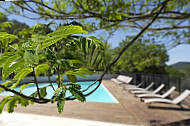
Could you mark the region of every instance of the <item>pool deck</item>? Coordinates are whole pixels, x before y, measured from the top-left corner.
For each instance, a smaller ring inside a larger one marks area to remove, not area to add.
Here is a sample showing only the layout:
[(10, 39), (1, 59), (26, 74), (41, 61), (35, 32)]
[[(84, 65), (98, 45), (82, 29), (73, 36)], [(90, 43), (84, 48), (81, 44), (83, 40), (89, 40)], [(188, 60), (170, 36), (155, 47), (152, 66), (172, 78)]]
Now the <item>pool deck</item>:
[[(174, 122), (177, 122), (185, 120), (190, 120), (190, 109), (182, 109), (178, 106), (174, 105), (155, 103), (154, 105), (153, 103), (151, 108), (148, 108), (147, 105), (140, 101), (140, 99), (136, 98), (131, 94), (124, 90), (123, 91), (123, 86), (114, 84), (112, 81), (108, 80), (104, 80), (103, 83), (104, 85), (112, 94), (119, 102), (120, 103), (109, 103), (91, 102), (87, 102), (83, 103), (76, 101), (67, 101), (65, 106), (64, 111), (62, 114), (58, 114), (56, 106), (56, 104), (52, 104), (50, 103), (42, 105), (38, 104), (31, 105), (26, 108), (18, 106), (15, 110), (16, 112), (23, 113), (28, 113), (33, 114), (53, 116), (71, 118), (90, 120), (115, 123), (125, 124), (132, 125), (155, 125), (166, 124)], [(2, 96), (0, 96), (1, 100)]]

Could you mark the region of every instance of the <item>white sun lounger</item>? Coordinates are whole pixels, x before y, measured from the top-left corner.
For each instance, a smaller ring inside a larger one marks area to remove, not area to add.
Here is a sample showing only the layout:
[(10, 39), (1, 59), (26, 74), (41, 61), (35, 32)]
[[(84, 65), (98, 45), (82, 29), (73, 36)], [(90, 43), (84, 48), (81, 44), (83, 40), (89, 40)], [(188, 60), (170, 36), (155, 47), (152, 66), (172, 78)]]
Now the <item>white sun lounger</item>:
[(129, 88), (128, 91), (146, 91), (150, 89), (150, 87), (151, 89), (154, 84), (154, 82), (151, 82), (153, 83), (149, 83), (151, 84), (149, 85), (145, 88), (137, 88), (139, 87), (133, 88)]
[(116, 78), (113, 78), (111, 79), (114, 83), (119, 84), (125, 83), (121, 81), (123, 77), (124, 76), (120, 75)]
[(169, 96), (176, 88), (175, 86), (172, 86), (168, 91), (161, 95), (159, 94), (145, 94), (137, 95), (137, 97), (141, 98), (142, 101), (142, 98), (165, 98)]
[(131, 91), (131, 93), (136, 94), (155, 94), (162, 90), (165, 85), (163, 84), (160, 85), (160, 86), (153, 91), (149, 91), (145, 90), (143, 91)]
[(122, 82), (117, 79), (113, 78), (111, 79), (114, 83), (118, 84), (122, 84), (124, 82)]
[(152, 103), (164, 103), (171, 104), (180, 105), (181, 102), (190, 95), (190, 90), (186, 89), (188, 90), (186, 90), (177, 97), (176, 98), (172, 100), (168, 99), (157, 98), (153, 98), (144, 100), (145, 103), (149, 105)]
[(128, 84), (132, 81), (132, 77), (125, 76), (121, 75), (120, 74), (117, 78), (113, 78), (111, 79), (114, 83), (119, 84), (125, 83)]
[(127, 90), (131, 88), (138, 88), (144, 84), (144, 82), (142, 82), (137, 85), (126, 85), (125, 84), (124, 89)]
[(132, 80), (134, 78), (126, 76), (125, 76), (123, 80), (123, 82), (126, 82), (124, 83), (129, 84)]
[(118, 80), (127, 84), (129, 84), (132, 80), (133, 78), (128, 76), (120, 75), (120, 78), (119, 76)]

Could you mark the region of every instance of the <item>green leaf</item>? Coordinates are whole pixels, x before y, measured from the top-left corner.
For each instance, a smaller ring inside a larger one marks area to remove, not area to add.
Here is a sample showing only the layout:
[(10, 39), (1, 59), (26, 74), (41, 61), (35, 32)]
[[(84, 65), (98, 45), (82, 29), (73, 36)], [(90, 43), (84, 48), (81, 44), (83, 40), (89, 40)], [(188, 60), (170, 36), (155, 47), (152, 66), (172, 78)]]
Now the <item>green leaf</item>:
[(70, 82), (77, 82), (77, 77), (74, 75), (67, 74), (67, 77)]
[(38, 95), (37, 91), (34, 92), (29, 96), (34, 97), (36, 98)]
[(24, 67), (25, 68), (26, 65), (27, 67), (26, 61), (25, 63), (24, 59), (21, 59), (15, 63), (11, 66), (10, 65), (9, 70), (12, 74), (13, 70), (15, 72), (21, 71)]
[[(12, 84), (13, 82), (13, 80), (9, 80), (1, 84), (2, 85), (6, 87)], [(1, 88), (0, 88), (0, 93), (5, 89)]]
[(32, 66), (36, 66), (34, 65), (38, 64), (38, 60), (39, 60), (37, 55), (33, 52), (26, 51), (24, 55), (24, 59), (27, 64)]
[[(17, 38), (17, 37), (11, 34), (9, 34), (5, 32), (0, 32), (0, 41), (1, 45), (0, 47), (0, 51), (1, 53), (4, 48), (4, 50), (8, 47), (9, 43), (10, 43)], [(1, 26), (1, 28), (2, 28), (2, 27)]]
[(2, 54), (0, 54), (0, 67), (2, 67), (2, 66), (8, 58), (14, 55), (14, 54), (10, 52), (6, 52)]
[(21, 91), (25, 89), (27, 86), (35, 84), (33, 83), (29, 83), (27, 84), (23, 84), (20, 88)]
[(93, 75), (93, 72), (89, 70), (86, 68), (78, 68), (80, 69), (75, 69), (79, 72), (85, 74)]
[(8, 66), (10, 67), (6, 69), (6, 73), (9, 75), (14, 72), (20, 71), (22, 69), (26, 66), (26, 64), (24, 60), (25, 59), (22, 59), (18, 61), (17, 62), (10, 66)]
[(31, 68), (26, 68), (24, 69), (18, 73), (17, 72), (16, 76), (12, 79), (20, 81), (21, 80), (25, 78), (29, 73), (33, 72), (33, 69)]
[(31, 50), (35, 48), (36, 46), (36, 44), (35, 44), (29, 40), (27, 41), (22, 43), (22, 49), (25, 50)]
[(38, 65), (35, 69), (35, 72), (37, 77), (42, 73), (46, 74), (50, 72), (49, 71), (50, 68), (48, 64), (42, 64)]
[(5, 89), (1, 87), (0, 87), (0, 93)]
[(40, 95), (43, 99), (47, 94), (46, 89), (46, 87), (42, 87), (44, 88), (40, 88)]
[(60, 60), (56, 60), (60, 62), (61, 62), (61, 67), (62, 65), (63, 69), (67, 69), (71, 67), (73, 67), (73, 65), (72, 60), (62, 59)]
[(18, 98), (18, 102), (21, 106), (25, 107), (29, 105), (30, 103), (28, 100), (18, 96), (17, 100)]
[(88, 33), (81, 28), (83, 27), (78, 26), (70, 25), (68, 26), (63, 26), (53, 32), (48, 34), (46, 37), (45, 41), (43, 42), (41, 50), (42, 49), (46, 48), (56, 43), (64, 38), (65, 38), (70, 35), (75, 34)]
[(19, 83), (19, 81), (15, 82), (17, 83), (13, 83), (13, 85), (9, 88), (12, 89), (13, 89), (17, 87)]
[(93, 43), (91, 50), (91, 54), (90, 57), (91, 55), (90, 60), (90, 64), (92, 61), (93, 55), (95, 51), (96, 47)]
[(17, 99), (14, 98), (14, 97), (7, 102), (7, 107), (6, 105), (8, 113), (10, 113), (14, 112), (14, 108), (18, 107), (17, 106)]
[(93, 73), (87, 69), (85, 68), (81, 68), (79, 69), (74, 70), (76, 71), (70, 71), (72, 70), (68, 71), (67, 72), (66, 70), (65, 75), (67, 75), (67, 79), (68, 78), (70, 82), (76, 82), (77, 80), (76, 76), (80, 76), (86, 78), (87, 78), (85, 74), (87, 74), (92, 75)]
[(69, 83), (65, 85), (76, 89), (79, 90), (81, 89), (81, 85), (76, 83)]
[(8, 80), (6, 81), (0, 85), (7, 86), (13, 83), (15, 81), (11, 80)]
[(47, 36), (51, 36), (65, 38), (70, 35), (75, 34), (80, 34), (85, 33), (86, 35), (87, 31), (84, 31), (81, 26), (70, 25), (68, 26), (63, 26), (53, 32), (48, 34)]
[(13, 63), (17, 60), (21, 58), (21, 56), (17, 54), (15, 55), (14, 55), (8, 58), (5, 62), (3, 68), (3, 73), (2, 71), (3, 75), (3, 78), (2, 79), (4, 80), (12, 73), (10, 72), (14, 72), (10, 70), (12, 68), (10, 68)]
[(70, 87), (69, 90), (75, 98), (82, 102), (86, 101), (85, 97), (82, 93), (82, 92), (72, 87)]
[(63, 112), (64, 107), (66, 99), (65, 98), (65, 94), (63, 93), (61, 93), (57, 99), (58, 100), (57, 103), (58, 112), (61, 113)]
[(63, 38), (57, 37), (47, 37), (43, 43), (41, 49), (47, 48), (48, 47), (56, 43), (62, 39)]
[[(0, 26), (2, 31), (5, 31), (7, 27), (8, 28), (12, 28), (10, 27), (14, 24), (12, 22), (6, 21), (0, 24)], [(16, 36), (15, 35), (15, 37), (16, 37)]]
[(66, 88), (65, 87), (61, 87), (57, 89), (56, 89), (53, 96), (52, 95), (51, 101), (53, 104), (56, 100), (57, 102), (57, 108), (59, 113), (63, 112), (64, 107), (66, 99), (65, 96), (66, 92)]
[(68, 66), (73, 67), (73, 63), (72, 60), (66, 60), (66, 62), (70, 65)]
[(4, 105), (11, 99), (8, 99), (12, 96), (6, 96), (0, 103), (0, 115), (2, 113)]
[(74, 73), (78, 76), (80, 76), (87, 79), (87, 76), (79, 71), (77, 71)]
[(54, 102), (58, 99), (57, 98), (62, 90), (62, 88), (57, 88), (54, 93), (51, 99), (51, 102), (54, 103), (56, 103)]
[(81, 38), (82, 48), (83, 51), (86, 56), (87, 50), (85, 49), (88, 49), (87, 45), (88, 47), (87, 42), (85, 38)]

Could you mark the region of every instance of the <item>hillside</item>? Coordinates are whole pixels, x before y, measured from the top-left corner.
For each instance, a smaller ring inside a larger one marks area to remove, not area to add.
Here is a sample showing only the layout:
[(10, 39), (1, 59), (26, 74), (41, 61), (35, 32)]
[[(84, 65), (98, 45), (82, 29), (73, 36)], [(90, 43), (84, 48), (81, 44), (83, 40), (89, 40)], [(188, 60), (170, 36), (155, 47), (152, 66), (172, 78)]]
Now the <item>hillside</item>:
[(189, 66), (190, 66), (190, 62), (180, 62), (170, 65), (171, 66), (179, 70), (183, 70)]

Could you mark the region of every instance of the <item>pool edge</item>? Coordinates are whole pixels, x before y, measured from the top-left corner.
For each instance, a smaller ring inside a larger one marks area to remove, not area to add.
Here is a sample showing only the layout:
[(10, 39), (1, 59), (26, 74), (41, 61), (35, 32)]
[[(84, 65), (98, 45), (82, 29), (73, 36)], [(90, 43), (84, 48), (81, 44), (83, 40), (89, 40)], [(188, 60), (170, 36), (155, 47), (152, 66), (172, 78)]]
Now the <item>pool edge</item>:
[(104, 85), (102, 82), (102, 86), (104, 89), (110, 96), (114, 101), (114, 102), (118, 104), (119, 102), (112, 94)]

